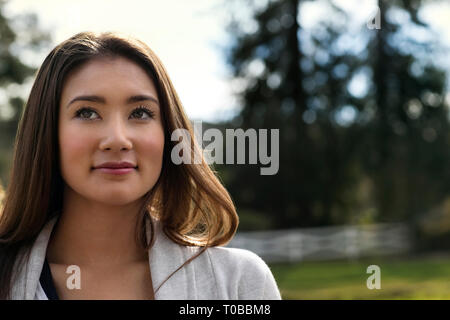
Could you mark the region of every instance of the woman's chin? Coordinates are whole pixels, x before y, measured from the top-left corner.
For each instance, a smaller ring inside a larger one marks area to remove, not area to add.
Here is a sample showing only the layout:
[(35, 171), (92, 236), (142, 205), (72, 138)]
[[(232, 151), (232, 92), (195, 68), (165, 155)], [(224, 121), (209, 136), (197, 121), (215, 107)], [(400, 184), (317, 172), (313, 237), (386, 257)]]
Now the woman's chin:
[(106, 205), (115, 206), (123, 206), (128, 205), (136, 201), (139, 197), (134, 196), (132, 195), (128, 192), (122, 192), (113, 191), (109, 192), (105, 192), (105, 194), (100, 195), (92, 197), (91, 196), (91, 200), (102, 203)]

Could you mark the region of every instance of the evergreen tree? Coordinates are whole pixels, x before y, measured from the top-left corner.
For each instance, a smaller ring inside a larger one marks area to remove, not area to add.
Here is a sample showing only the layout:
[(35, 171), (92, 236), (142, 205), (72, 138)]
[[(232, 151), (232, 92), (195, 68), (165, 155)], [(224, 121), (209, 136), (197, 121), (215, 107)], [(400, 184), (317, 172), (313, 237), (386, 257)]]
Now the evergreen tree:
[[(329, 1), (330, 16), (317, 22), (313, 28), (304, 28), (299, 21), (300, 12), (309, 1), (291, 0), (268, 1), (267, 6), (255, 10), (253, 19), (256, 29), (245, 33), (242, 22), (236, 21), (230, 24), (230, 32), (236, 37), (229, 54), (229, 63), (236, 79), (244, 84), (240, 96), (243, 108), (239, 114), (230, 124), (242, 128), (280, 128), (280, 166), (278, 174), (273, 176), (260, 176), (258, 166), (238, 165), (227, 171), (227, 183), (233, 197), (241, 210), (252, 208), (274, 222), (273, 227), (292, 227), (359, 222), (365, 212), (375, 212), (372, 218), (381, 221), (395, 221), (407, 219), (431, 206), (445, 196), (446, 180), (436, 183), (437, 176), (442, 175), (448, 157), (447, 134), (448, 123), (443, 101), (445, 73), (423, 59), (418, 52), (429, 50), (433, 44), (425, 42), (413, 45), (413, 40), (402, 34), (399, 24), (386, 18), (402, 12), (409, 14), (409, 26), (419, 26), (426, 31), (426, 25), (418, 19), (417, 12), (421, 1), (407, 2), (380, 1), (381, 29), (370, 30), (364, 25), (356, 35), (346, 29), (350, 18), (347, 13)], [(362, 48), (353, 45), (351, 40), (367, 45)], [(365, 91), (352, 89), (365, 83)], [(351, 42), (346, 47), (341, 44)]]
[(36, 70), (29, 61), (25, 61), (19, 55), (20, 51), (26, 50), (33, 51), (37, 51), (48, 45), (50, 39), (49, 35), (38, 28), (38, 21), (36, 15), (32, 14), (24, 14), (11, 18), (5, 17), (4, 10), (7, 1), (0, 0), (0, 87), (1, 95), (6, 98), (5, 104), (0, 105), (0, 139), (0, 180), (5, 186), (8, 182), (8, 172), (10, 165), (13, 145), (20, 117), (22, 113), (24, 102), (23, 97), (17, 94), (12, 94), (8, 88), (11, 84), (23, 84)]
[[(448, 112), (445, 107), (446, 75), (444, 71), (437, 68), (432, 61), (437, 45), (431, 41), (421, 42), (405, 35), (405, 29), (421, 31), (432, 37), (424, 22), (420, 21), (417, 14), (421, 1), (379, 1), (381, 29), (374, 33), (369, 45), (367, 64), (372, 75), (372, 89), (365, 99), (367, 104), (372, 103), (375, 110), (374, 117), (366, 129), (365, 144), (361, 145), (361, 154), (367, 172), (372, 178), (379, 215), (378, 221), (401, 221), (425, 213), (444, 199), (448, 192), (448, 171), (445, 167), (450, 159)], [(395, 22), (395, 14), (407, 16), (401, 24)]]

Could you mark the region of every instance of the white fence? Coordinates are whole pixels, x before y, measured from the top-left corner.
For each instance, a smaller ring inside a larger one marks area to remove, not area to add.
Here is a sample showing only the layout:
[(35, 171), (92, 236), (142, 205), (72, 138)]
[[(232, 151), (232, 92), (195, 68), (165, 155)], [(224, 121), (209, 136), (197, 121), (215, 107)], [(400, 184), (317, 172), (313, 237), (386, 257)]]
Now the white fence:
[(257, 254), (267, 262), (290, 262), (310, 260), (353, 259), (364, 256), (397, 254), (408, 252), (412, 246), (412, 234), (406, 225), (400, 224), (377, 224), (364, 226), (344, 226), (313, 228), (249, 232), (238, 232), (227, 247), (247, 249)]

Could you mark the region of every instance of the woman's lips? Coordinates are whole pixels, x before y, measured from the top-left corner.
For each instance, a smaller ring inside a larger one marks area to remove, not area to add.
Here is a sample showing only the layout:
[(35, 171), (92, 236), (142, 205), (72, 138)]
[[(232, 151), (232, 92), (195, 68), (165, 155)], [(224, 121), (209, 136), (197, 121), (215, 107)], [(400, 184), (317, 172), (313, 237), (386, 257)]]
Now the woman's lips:
[(129, 173), (135, 170), (137, 168), (126, 167), (128, 168), (100, 168), (94, 169), (102, 173), (117, 175), (124, 175)]

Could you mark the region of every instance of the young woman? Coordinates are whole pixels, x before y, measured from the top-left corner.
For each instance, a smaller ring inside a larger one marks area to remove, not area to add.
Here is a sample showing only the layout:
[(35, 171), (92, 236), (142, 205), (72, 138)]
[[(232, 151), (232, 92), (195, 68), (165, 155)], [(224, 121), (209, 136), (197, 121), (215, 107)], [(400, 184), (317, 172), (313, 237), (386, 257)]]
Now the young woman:
[[(195, 141), (193, 131), (166, 71), (157, 56), (142, 42), (110, 33), (98, 34), (80, 33), (58, 45), (47, 57), (38, 72), (20, 123), (15, 143), (13, 166), (0, 218), (0, 299), (280, 299), (280, 294), (270, 269), (257, 255), (245, 250), (220, 247), (231, 240), (239, 223), (232, 199), (201, 155), (201, 150)], [(177, 129), (187, 129), (190, 135), (192, 155), (201, 156), (201, 164), (174, 164), (171, 160), (171, 150), (180, 141), (172, 141), (171, 134)]]

